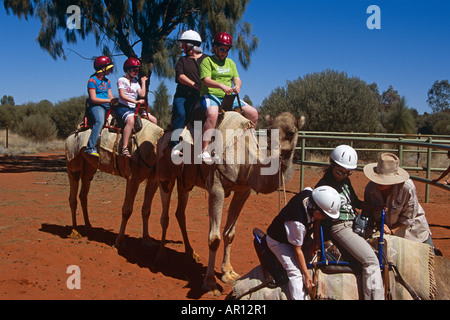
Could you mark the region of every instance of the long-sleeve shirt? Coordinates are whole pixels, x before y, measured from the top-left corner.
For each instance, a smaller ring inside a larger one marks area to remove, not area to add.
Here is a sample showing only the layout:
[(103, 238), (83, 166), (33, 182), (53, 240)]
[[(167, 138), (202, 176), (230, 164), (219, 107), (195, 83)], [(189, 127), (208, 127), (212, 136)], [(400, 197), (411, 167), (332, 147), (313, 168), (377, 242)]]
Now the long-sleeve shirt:
[[(364, 202), (375, 207), (387, 207), (385, 219), (385, 223), (389, 228), (398, 222), (407, 226), (399, 229), (395, 234), (396, 236), (403, 237), (410, 240), (420, 242), (425, 242), (431, 233), (428, 223), (426, 219), (424, 210), (418, 201), (415, 185), (410, 178), (404, 183), (394, 185), (392, 191), (388, 196), (385, 203), (382, 193), (376, 189), (376, 183), (370, 182), (366, 187), (364, 197)], [(367, 212), (372, 214), (376, 221), (381, 221), (381, 210)]]

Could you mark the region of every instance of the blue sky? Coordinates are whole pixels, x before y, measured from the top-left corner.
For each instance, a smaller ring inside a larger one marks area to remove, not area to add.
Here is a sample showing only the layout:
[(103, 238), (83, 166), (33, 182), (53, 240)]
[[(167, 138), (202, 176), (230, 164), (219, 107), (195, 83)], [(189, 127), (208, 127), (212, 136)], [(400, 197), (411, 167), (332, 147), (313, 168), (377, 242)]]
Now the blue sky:
[[(330, 69), (346, 72), (350, 76), (358, 77), (368, 83), (376, 82), (381, 92), (391, 85), (406, 99), (409, 107), (415, 108), (421, 113), (431, 111), (426, 102), (428, 91), (436, 80), (450, 79), (450, 23), (448, 17), (450, 10), (450, 0), (415, 1), (397, 0), (393, 1), (359, 0), (322, 0), (310, 1), (288, 0), (282, 1), (252, 0), (243, 19), (253, 25), (253, 33), (260, 38), (260, 45), (253, 55), (250, 67), (246, 70), (237, 65), (243, 83), (242, 94), (247, 94), (257, 107), (276, 88), (307, 74)], [(86, 93), (86, 83), (92, 71), (92, 62), (84, 60), (74, 53), (68, 53), (68, 60), (53, 60), (48, 53), (41, 49), (36, 41), (40, 26), (39, 22), (32, 19), (26, 21), (7, 14), (1, 4), (0, 9), (0, 37), (2, 44), (0, 56), (3, 66), (0, 81), (0, 96), (11, 95), (17, 104), (48, 99), (53, 103)], [(101, 50), (96, 47), (95, 40), (91, 37), (74, 45), (64, 45), (86, 57), (98, 56)], [(371, 14), (365, 12), (370, 5), (377, 5), (381, 10), (381, 29), (368, 30), (366, 23)], [(113, 93), (117, 95), (116, 82), (121, 73), (109, 75), (113, 85)], [(175, 90), (174, 81), (165, 79), (171, 95)], [(152, 77), (150, 89), (155, 90), (161, 80)], [(116, 64), (120, 71), (125, 58), (117, 57)], [(231, 58), (237, 61), (237, 56), (231, 54)]]

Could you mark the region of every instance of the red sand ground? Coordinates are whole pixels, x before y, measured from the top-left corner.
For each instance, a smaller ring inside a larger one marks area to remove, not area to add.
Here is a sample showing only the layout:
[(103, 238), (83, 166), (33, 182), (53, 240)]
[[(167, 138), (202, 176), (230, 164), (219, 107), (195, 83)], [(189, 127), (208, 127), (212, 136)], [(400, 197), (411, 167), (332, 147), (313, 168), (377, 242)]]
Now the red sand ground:
[[(207, 198), (205, 191), (197, 188), (192, 191), (187, 211), (187, 223), (191, 244), (203, 260), (199, 263), (188, 262), (183, 255), (184, 247), (175, 217), (176, 193), (172, 199), (171, 220), (168, 232), (168, 263), (158, 266), (154, 262), (158, 247), (145, 248), (140, 245), (141, 227), (140, 207), (143, 201), (143, 185), (139, 190), (134, 211), (127, 228), (127, 250), (117, 251), (113, 246), (121, 220), (121, 209), (125, 185), (125, 179), (101, 173), (97, 174), (92, 184), (89, 201), (90, 218), (94, 229), (90, 231), (80, 230), (84, 237), (78, 241), (69, 238), (71, 220), (68, 199), (69, 188), (65, 167), (64, 156), (62, 151), (51, 154), (29, 155), (10, 158), (0, 157), (0, 299), (81, 299), (85, 300), (110, 299), (223, 300), (232, 287), (217, 280), (223, 295), (215, 297), (200, 290), (208, 259), (207, 235), (208, 231)], [(237, 224), (237, 235), (233, 244), (232, 261), (235, 270), (243, 275), (259, 264), (253, 245), (252, 228), (257, 227), (265, 230), (283, 203), (276, 192), (269, 195), (252, 194), (245, 206)], [(443, 189), (431, 187), (430, 203), (424, 203), (424, 184), (416, 183), (419, 199), (425, 209), (436, 247), (441, 250), (445, 257), (450, 257), (450, 218), (449, 213), (450, 194)], [(153, 202), (149, 228), (151, 237), (158, 241), (161, 235), (160, 220), (161, 204), (158, 191)], [(81, 271), (81, 289), (69, 290), (66, 283), (69, 276), (66, 269), (71, 265), (78, 265)], [(359, 171), (352, 176), (352, 182), (360, 198), (368, 181)], [(312, 186), (320, 179), (320, 170), (307, 170), (305, 176), (305, 186)], [(299, 170), (287, 186), (288, 199), (299, 190)], [(223, 246), (219, 247), (216, 264), (216, 273), (219, 277)], [(78, 217), (79, 224), (84, 225), (80, 207)]]

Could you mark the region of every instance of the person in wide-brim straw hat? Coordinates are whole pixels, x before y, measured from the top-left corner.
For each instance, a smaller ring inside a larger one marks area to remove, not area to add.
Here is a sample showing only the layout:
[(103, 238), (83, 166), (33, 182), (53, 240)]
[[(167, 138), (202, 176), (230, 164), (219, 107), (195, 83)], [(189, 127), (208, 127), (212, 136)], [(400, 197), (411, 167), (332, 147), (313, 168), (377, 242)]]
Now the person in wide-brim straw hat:
[(364, 198), (364, 207), (363, 214), (373, 218), (376, 221), (380, 221), (381, 213), (381, 209), (386, 208), (386, 213), (384, 231), (387, 234), (398, 236), (414, 241), (427, 243), (433, 248), (433, 243), (431, 237), (431, 232), (425, 216), (425, 212), (421, 205), (419, 204), (415, 186), (408, 173), (400, 165), (399, 159), (395, 154), (387, 153), (383, 153), (380, 157), (377, 163), (373, 163), (367, 164), (364, 168), (364, 174), (370, 181), (365, 189)]
[(407, 181), (410, 177), (407, 171), (400, 167), (399, 166), (399, 159), (396, 155), (389, 153), (385, 153), (380, 156), (378, 163), (373, 163), (367, 164), (364, 168), (364, 175), (372, 181), (378, 184), (383, 185), (389, 185), (401, 183)]

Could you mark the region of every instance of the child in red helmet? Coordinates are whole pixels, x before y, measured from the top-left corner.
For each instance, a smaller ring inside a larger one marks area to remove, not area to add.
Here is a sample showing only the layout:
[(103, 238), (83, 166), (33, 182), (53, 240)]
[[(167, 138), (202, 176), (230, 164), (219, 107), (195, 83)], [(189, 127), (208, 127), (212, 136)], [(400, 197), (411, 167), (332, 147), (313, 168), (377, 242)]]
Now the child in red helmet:
[[(141, 64), (138, 59), (131, 57), (125, 61), (123, 68), (125, 75), (119, 79), (117, 84), (119, 92), (119, 104), (115, 111), (116, 116), (122, 120), (125, 125), (123, 130), (122, 145), (122, 149), (121, 156), (131, 157), (131, 154), (128, 148), (128, 144), (134, 124), (134, 117), (136, 105), (145, 103), (145, 99), (137, 99), (145, 96), (145, 82), (149, 78), (143, 75), (140, 79), (141, 84), (140, 85), (137, 79)], [(156, 124), (157, 120), (155, 117), (149, 114), (148, 117), (150, 121)]]
[[(213, 162), (210, 154), (206, 149), (212, 136), (207, 135), (215, 127), (219, 111), (219, 107), (222, 103), (226, 95), (239, 94), (242, 84), (241, 80), (237, 71), (235, 63), (231, 59), (227, 58), (228, 53), (232, 46), (232, 36), (225, 32), (221, 32), (214, 37), (213, 46), (213, 55), (204, 59), (200, 66), (200, 77), (202, 81), (201, 95), (202, 97), (202, 106), (205, 112), (207, 118), (203, 127), (203, 137), (201, 158), (204, 162), (209, 164)], [(258, 112), (255, 108), (243, 101), (241, 101), (243, 115), (250, 120), (256, 125), (258, 120)], [(239, 103), (235, 100), (234, 108), (238, 107)]]
[(88, 101), (89, 104), (87, 108), (86, 113), (88, 124), (92, 126), (92, 129), (85, 152), (90, 155), (100, 157), (96, 148), (97, 141), (105, 122), (106, 114), (110, 107), (110, 104), (113, 104), (117, 102), (117, 98), (114, 98), (111, 89), (111, 83), (106, 77), (111, 71), (113, 65), (110, 59), (105, 56), (98, 56), (94, 62), (94, 68), (96, 71), (90, 78), (87, 85), (89, 98)]

